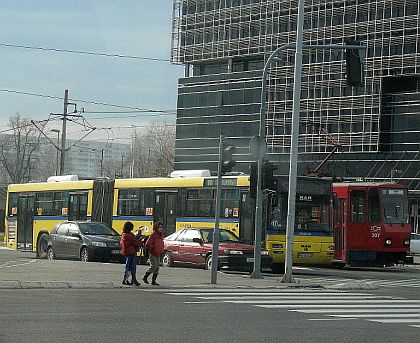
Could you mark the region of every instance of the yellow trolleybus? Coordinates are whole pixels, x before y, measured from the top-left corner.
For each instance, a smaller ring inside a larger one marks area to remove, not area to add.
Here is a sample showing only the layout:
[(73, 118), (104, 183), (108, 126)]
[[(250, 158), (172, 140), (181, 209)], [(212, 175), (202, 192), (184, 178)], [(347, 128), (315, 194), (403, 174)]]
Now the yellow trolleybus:
[[(30, 250), (36, 253), (38, 257), (45, 257), (49, 232), (57, 222), (68, 220), (91, 220), (105, 222), (121, 233), (123, 224), (127, 220), (133, 221), (136, 228), (144, 226), (143, 234), (150, 234), (153, 222), (158, 220), (164, 223), (167, 235), (186, 227), (214, 227), (214, 220), (217, 177), (212, 176), (187, 176), (181, 177), (126, 179), (112, 179), (100, 178), (93, 180), (79, 180), (75, 177), (70, 178), (62, 177), (50, 178), (50, 182), (9, 185), (7, 194), (5, 242), (6, 246), (15, 249)], [(331, 223), (331, 189), (332, 185), (330, 181), (307, 177), (303, 177), (298, 179), (297, 188), (295, 244), (294, 249), (294, 262), (305, 264), (331, 264), (333, 249)], [(251, 198), (249, 192), (249, 175), (223, 176), (221, 192), (220, 227), (228, 229), (248, 243), (254, 242), (255, 199)], [(287, 194), (288, 182), (286, 177), (277, 177), (274, 189), (264, 192), (263, 244), (273, 257), (272, 270), (281, 272), (284, 262), (285, 248), (285, 226), (287, 214)]]

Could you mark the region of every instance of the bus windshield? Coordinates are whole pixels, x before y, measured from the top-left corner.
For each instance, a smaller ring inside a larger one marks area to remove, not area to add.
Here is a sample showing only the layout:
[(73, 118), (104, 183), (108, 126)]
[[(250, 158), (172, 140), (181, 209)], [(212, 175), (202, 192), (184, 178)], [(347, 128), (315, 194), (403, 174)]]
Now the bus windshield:
[[(332, 230), (330, 223), (330, 203), (325, 200), (324, 197), (309, 196), (301, 197), (298, 196), (296, 201), (295, 216), (295, 233), (306, 234), (317, 233), (321, 232), (330, 234)], [(283, 232), (286, 230), (287, 214), (287, 197), (280, 196), (277, 203), (272, 205), (268, 221), (268, 230), (277, 230)]]
[(409, 224), (409, 218), (408, 201), (407, 190), (403, 189), (386, 188), (381, 190), (381, 199), (383, 208), (384, 218), (384, 223), (393, 224)]

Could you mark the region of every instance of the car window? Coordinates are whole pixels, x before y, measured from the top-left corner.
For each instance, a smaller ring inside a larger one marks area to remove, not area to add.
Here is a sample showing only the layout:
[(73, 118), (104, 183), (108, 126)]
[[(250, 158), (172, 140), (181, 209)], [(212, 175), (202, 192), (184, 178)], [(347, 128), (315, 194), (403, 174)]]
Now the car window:
[(185, 235), (183, 237), (183, 241), (186, 242), (192, 242), (194, 238), (198, 238), (201, 239), (201, 236), (198, 230), (191, 229), (193, 230), (185, 230)]
[(80, 233), (78, 228), (77, 225), (73, 224), (70, 224), (69, 226), (68, 235), (71, 236), (73, 234), (78, 234)]
[(412, 234), (411, 239), (414, 240), (420, 240), (420, 234)]
[(88, 235), (102, 235), (117, 236), (119, 235), (114, 229), (109, 227), (106, 225), (101, 223), (87, 222), (85, 223), (79, 223), (80, 232), (83, 234)]
[(178, 241), (184, 241), (184, 237), (185, 238), (187, 234), (186, 230), (183, 230), (176, 239)]
[(57, 230), (56, 234), (59, 235), (66, 235), (68, 231), (69, 224), (68, 223), (64, 223), (60, 225)]
[(172, 241), (176, 240), (179, 235), (181, 231), (177, 231), (177, 232), (171, 234), (166, 237), (165, 236), (165, 240), (169, 240)]

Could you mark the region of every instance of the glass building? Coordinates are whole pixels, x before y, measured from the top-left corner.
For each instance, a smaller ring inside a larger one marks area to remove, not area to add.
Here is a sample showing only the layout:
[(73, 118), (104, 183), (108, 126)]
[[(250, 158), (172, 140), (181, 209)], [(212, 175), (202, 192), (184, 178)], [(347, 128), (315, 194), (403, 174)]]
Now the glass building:
[[(353, 87), (347, 85), (345, 55), (342, 50), (326, 50), (304, 49), (303, 56), (298, 174), (307, 175), (316, 170), (320, 173), (350, 180), (360, 178), (378, 181), (394, 181), (407, 184), (413, 197), (420, 195), (420, 21), (418, 0), (347, 0), (306, 0), (305, 5), (304, 44), (342, 44), (360, 41), (366, 48), (363, 86)], [(262, 69), (271, 53), (282, 44), (295, 43), (296, 37), (298, 0), (173, 0), (172, 62), (185, 65), (185, 77), (179, 80), (178, 95), (175, 169), (204, 169), (217, 170), (219, 136), (224, 135), (228, 143), (237, 146), (235, 170), (249, 173), (250, 156), (249, 141), (259, 131)], [(267, 158), (278, 165), (277, 174), (288, 174), (289, 162), (293, 92), (294, 50), (286, 50), (269, 70), (266, 121)], [(419, 213), (418, 200), (414, 212)]]

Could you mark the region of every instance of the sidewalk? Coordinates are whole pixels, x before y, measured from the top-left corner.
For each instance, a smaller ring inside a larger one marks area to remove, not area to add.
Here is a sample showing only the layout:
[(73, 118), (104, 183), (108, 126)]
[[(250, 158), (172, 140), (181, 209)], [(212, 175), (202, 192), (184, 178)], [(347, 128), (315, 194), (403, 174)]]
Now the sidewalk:
[[(27, 255), (17, 261), (10, 261), (0, 262), (0, 289), (56, 288), (93, 289), (116, 288), (134, 288), (130, 286), (125, 286), (121, 284), (124, 265), (116, 263), (101, 263), (97, 262), (85, 263), (79, 261), (57, 260), (52, 261), (36, 259), (32, 253), (22, 253)], [(258, 288), (262, 289), (275, 288), (319, 288), (369, 290), (377, 287), (360, 281), (325, 285), (312, 283), (309, 279), (298, 278), (297, 283), (281, 283), (282, 275), (271, 275), (265, 276), (261, 279), (251, 279), (249, 274), (230, 272), (217, 272), (217, 284), (211, 284), (211, 272), (202, 269), (192, 268), (161, 268), (158, 280), (160, 287), (144, 284), (141, 279), (148, 266), (140, 265), (137, 272), (140, 283), (139, 289), (209, 288)]]

